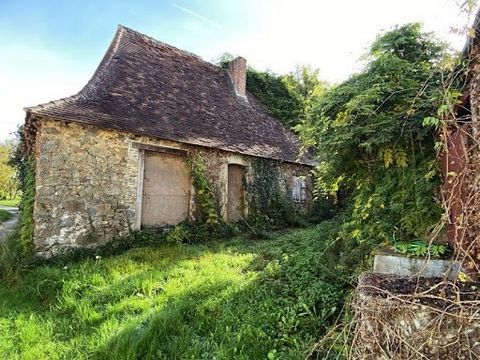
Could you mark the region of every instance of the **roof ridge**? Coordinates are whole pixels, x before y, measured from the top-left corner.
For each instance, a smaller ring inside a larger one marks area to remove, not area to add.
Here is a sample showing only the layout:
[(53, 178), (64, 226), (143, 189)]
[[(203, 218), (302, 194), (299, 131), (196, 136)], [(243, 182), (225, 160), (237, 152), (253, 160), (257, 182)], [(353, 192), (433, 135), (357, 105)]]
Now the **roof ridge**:
[(75, 95), (25, 109), (28, 116), (34, 114), (64, 121), (71, 121), (111, 129), (131, 132), (136, 134), (236, 152), (248, 155), (293, 162), (310, 163), (311, 159), (299, 154), (299, 138), (277, 118), (269, 114), (264, 104), (248, 91), (249, 103), (240, 100), (234, 95), (228, 71), (196, 55), (162, 42), (119, 24), (117, 31), (96, 70), (85, 86)]
[(150, 41), (158, 45), (165, 47), (196, 59), (207, 65), (216, 69), (226, 71), (226, 70), (219, 66), (202, 58), (202, 57), (196, 54), (186, 50), (177, 47), (159, 40), (151, 36), (145, 34), (141, 32), (126, 26), (119, 24), (118, 26), (119, 30), (120, 28), (131, 34), (141, 37)]

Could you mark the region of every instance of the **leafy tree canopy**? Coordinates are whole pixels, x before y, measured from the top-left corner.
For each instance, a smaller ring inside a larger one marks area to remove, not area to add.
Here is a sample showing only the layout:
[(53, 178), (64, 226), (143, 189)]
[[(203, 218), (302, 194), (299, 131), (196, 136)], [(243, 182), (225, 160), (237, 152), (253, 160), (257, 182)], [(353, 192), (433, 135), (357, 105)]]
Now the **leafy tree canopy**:
[[(326, 84), (319, 80), (319, 71), (307, 66), (298, 66), (296, 70), (286, 75), (278, 75), (269, 71), (258, 71), (251, 67), (247, 68), (247, 90), (255, 96), (267, 109), (271, 115), (279, 119), (288, 127), (292, 127), (299, 124), (304, 115), (305, 108), (312, 100), (321, 96), (325, 90)], [(232, 54), (225, 53), (216, 60), (216, 63), (223, 68), (227, 68), (229, 63), (235, 58)]]
[(445, 52), (443, 44), (435, 40), (431, 34), (422, 32), (420, 24), (408, 24), (381, 35), (376, 39), (366, 57), (367, 63), (363, 71), (353, 76), (343, 83), (331, 89), (308, 109), (305, 119), (296, 128), (301, 134), (307, 146), (314, 146), (317, 150), (321, 164), (317, 170), (318, 176), (317, 189), (324, 193), (335, 193), (341, 188), (348, 189), (351, 215), (342, 230), (350, 237), (362, 242), (369, 241), (382, 242), (400, 238), (408, 239), (424, 237), (437, 221), (441, 212), (434, 195), (438, 185), (436, 162), (437, 153), (434, 128), (424, 125), (424, 119), (436, 115), (436, 108), (441, 89), (441, 73), (440, 62)]
[(5, 141), (0, 143), (0, 200), (5, 198), (10, 199), (14, 198), (17, 194), (19, 190), (19, 185), (16, 172), (14, 167), (10, 165), (9, 160), (12, 153), (15, 145), (13, 141)]

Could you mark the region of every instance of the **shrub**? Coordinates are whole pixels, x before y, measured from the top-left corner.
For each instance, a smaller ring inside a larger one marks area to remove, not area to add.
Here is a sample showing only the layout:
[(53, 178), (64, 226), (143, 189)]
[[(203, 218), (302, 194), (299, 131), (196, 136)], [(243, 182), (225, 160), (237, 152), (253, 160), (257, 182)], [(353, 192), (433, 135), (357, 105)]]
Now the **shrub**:
[(3, 209), (0, 209), (0, 224), (11, 219), (13, 215), (9, 212)]
[(368, 242), (379, 244), (390, 241), (394, 232), (397, 238), (406, 241), (427, 236), (438, 222), (442, 211), (438, 194), (440, 179), (438, 165), (438, 157), (441, 146), (437, 141), (435, 127), (423, 120), (437, 114), (437, 102), (441, 97), (442, 69), (440, 65), (445, 52), (443, 46), (429, 34), (422, 32), (419, 24), (407, 24), (379, 36), (370, 49), (365, 69), (327, 92), (309, 111), (307, 117), (301, 125), (297, 127), (307, 145), (316, 147), (320, 164), (317, 168), (316, 187), (319, 194), (333, 195), (343, 188), (349, 190), (346, 209), (349, 215), (342, 225), (342, 231), (359, 243)]

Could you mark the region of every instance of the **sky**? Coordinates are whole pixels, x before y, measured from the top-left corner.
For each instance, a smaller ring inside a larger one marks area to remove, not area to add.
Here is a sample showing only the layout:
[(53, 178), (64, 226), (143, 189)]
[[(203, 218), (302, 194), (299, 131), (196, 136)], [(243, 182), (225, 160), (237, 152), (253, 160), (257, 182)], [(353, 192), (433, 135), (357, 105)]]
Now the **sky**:
[(118, 24), (124, 25), (179, 48), (195, 53), (208, 61), (213, 61), (226, 52), (245, 57), (250, 65), (260, 70), (270, 70), (281, 75), (293, 71), (296, 65), (309, 65), (320, 70), (320, 78), (331, 83), (340, 83), (362, 67), (361, 58), (378, 33), (409, 22), (421, 22), (426, 30), (435, 32), (439, 38), (449, 42), (454, 49), (460, 50), (465, 42), (465, 35), (452, 34), (451, 29), (465, 26), (469, 20), (459, 9), (460, 0), (278, 0), (172, 0), (0, 0), (0, 141), (11, 138), (18, 125), (23, 123), (25, 115), (23, 108), (75, 94), (87, 83), (101, 60), (114, 35)]

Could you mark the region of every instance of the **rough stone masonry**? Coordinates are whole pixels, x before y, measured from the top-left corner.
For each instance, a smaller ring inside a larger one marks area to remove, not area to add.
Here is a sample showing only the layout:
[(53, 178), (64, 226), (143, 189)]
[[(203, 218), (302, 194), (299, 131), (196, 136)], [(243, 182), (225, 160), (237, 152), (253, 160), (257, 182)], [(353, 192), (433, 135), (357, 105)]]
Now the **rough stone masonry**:
[[(208, 176), (219, 196), (222, 215), (226, 217), (227, 205), (227, 164), (242, 164), (248, 169), (253, 157), (234, 153), (136, 135), (126, 132), (103, 129), (93, 126), (46, 119), (38, 121), (35, 144), (36, 184), (36, 198), (34, 210), (34, 242), (35, 250), (38, 254), (48, 256), (72, 248), (91, 247), (110, 241), (115, 237), (127, 235), (129, 230), (138, 228), (136, 202), (138, 189), (140, 158), (141, 149), (134, 145), (139, 143), (167, 148), (185, 150), (190, 154), (199, 153), (206, 162)], [(291, 187), (293, 176), (309, 176), (310, 168), (299, 164), (278, 162), (284, 179), (282, 186), (285, 192)], [(189, 217), (192, 221), (195, 214), (194, 193), (192, 188)], [(306, 208), (311, 201), (311, 184), (309, 180), (309, 200), (298, 206)]]

